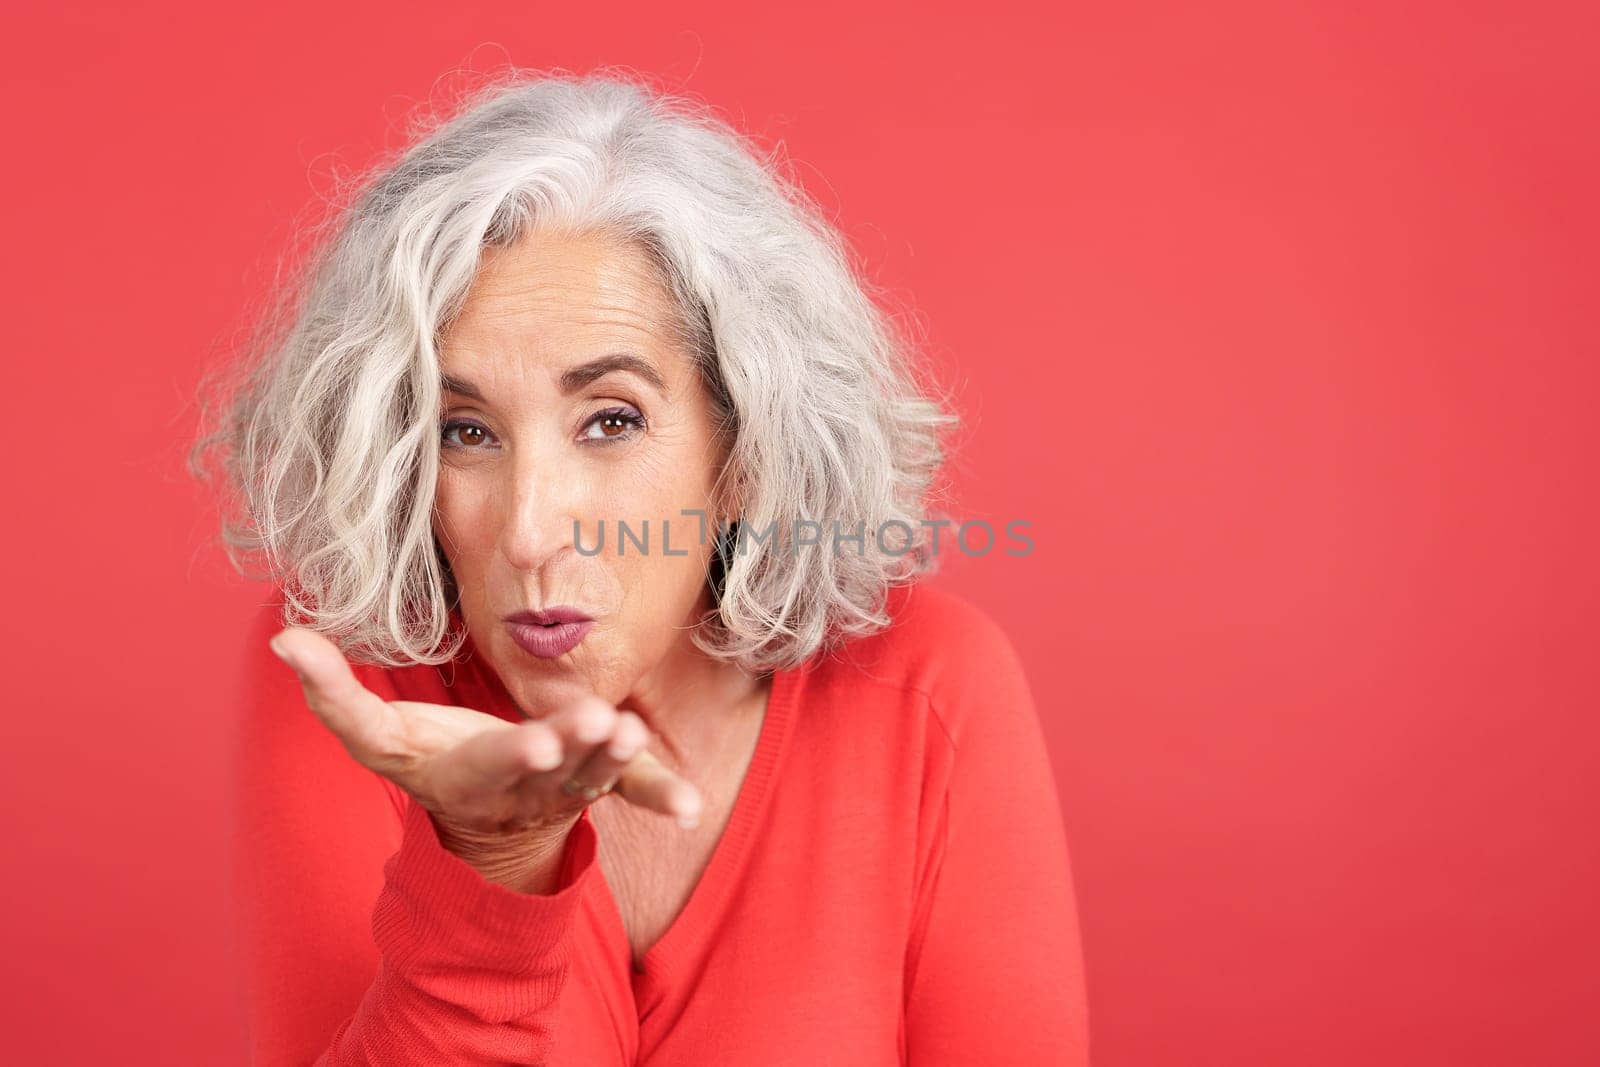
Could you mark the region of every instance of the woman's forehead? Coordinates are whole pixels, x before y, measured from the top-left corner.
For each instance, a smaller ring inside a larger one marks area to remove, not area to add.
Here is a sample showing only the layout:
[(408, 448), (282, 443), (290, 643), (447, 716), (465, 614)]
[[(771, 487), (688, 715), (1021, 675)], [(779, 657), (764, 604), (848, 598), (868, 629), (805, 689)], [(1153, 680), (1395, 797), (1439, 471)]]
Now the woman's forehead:
[(630, 354), (645, 366), (618, 366), (622, 370), (632, 369), (660, 391), (670, 391), (670, 381), (687, 370), (683, 326), (670, 295), (646, 256), (627, 245), (611, 242), (595, 245), (564, 242), (551, 245), (521, 245), (519, 254), (505, 254), (483, 267), (460, 311), (439, 338), (440, 366), (457, 379), (540, 369), (566, 377), (580, 372), (580, 365), (611, 355)]
[(639, 349), (665, 363), (665, 354), (654, 350), (672, 346), (682, 332), (677, 310), (656, 266), (642, 251), (628, 243), (602, 237), (529, 238), (496, 252), (480, 269), (459, 312), (441, 338), (441, 349), (461, 348), (465, 357), (477, 348), (526, 349), (530, 343), (546, 338), (563, 347), (601, 345)]
[(534, 232), (512, 244), (487, 249), (468, 294), (464, 311), (477, 310), (491, 314), (512, 312), (518, 309), (558, 311), (576, 305), (629, 318), (658, 316), (671, 299), (657, 265), (641, 246), (604, 233), (571, 234)]

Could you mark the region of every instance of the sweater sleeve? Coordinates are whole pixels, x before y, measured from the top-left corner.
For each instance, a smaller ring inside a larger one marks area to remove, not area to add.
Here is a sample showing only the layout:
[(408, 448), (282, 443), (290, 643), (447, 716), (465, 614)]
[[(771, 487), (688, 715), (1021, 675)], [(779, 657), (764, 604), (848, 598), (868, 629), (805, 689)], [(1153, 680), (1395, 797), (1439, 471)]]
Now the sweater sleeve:
[(1088, 1067), (1088, 1021), (1078, 920), (1060, 801), (1033, 698), (1015, 650), (999, 627), (985, 616), (973, 615), (964, 620), (951, 665), (927, 695), (945, 750), (925, 789), (930, 850), (921, 874), (907, 956), (905, 1048), (910, 1067), (951, 1063)]
[[(396, 786), (358, 764), (307, 707), (295, 675), (268, 651), (265, 641), (280, 628), (275, 607), (260, 616), (250, 635), (236, 814), (235, 880), (251, 1063), (305, 1065), (546, 1062), (553, 1045), (560, 998), (569, 972), (569, 941), (579, 900), (595, 870), (597, 837), (586, 811), (569, 835), (557, 886), (548, 894), (524, 894), (491, 882), (440, 844), (431, 816)], [(382, 669), (357, 667), (362, 682), (387, 699), (395, 698)]]

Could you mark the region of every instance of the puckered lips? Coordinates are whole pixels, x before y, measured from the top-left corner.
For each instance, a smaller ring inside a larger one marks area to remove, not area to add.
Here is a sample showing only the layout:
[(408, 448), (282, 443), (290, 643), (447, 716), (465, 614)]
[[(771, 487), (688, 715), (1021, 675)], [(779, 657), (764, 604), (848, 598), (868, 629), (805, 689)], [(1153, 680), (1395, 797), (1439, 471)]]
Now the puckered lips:
[(584, 612), (570, 606), (560, 605), (540, 610), (525, 610), (506, 617), (505, 622), (509, 634), (514, 642), (525, 651), (539, 658), (552, 659), (565, 655), (578, 645), (595, 625), (593, 619)]

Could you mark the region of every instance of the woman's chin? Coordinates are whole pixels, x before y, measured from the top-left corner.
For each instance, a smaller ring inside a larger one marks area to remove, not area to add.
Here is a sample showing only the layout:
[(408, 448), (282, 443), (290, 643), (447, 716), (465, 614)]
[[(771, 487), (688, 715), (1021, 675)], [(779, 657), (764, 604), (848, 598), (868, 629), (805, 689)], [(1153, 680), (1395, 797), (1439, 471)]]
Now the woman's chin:
[(570, 662), (540, 660), (512, 648), (514, 666), (502, 675), (507, 689), (526, 717), (537, 718), (552, 713), (571, 701), (596, 692), (591, 681)]

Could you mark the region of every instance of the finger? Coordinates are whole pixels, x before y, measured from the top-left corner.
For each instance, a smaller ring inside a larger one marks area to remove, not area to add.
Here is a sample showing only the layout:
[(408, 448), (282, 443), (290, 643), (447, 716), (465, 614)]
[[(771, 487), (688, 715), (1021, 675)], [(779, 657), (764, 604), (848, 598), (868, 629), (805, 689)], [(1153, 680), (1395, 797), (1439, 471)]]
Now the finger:
[(463, 798), (487, 792), (504, 791), (532, 774), (542, 774), (560, 765), (562, 758), (562, 743), (557, 733), (546, 724), (537, 720), (526, 720), (516, 724), (503, 724), (487, 728), (468, 738), (440, 757), (437, 769), (439, 789)]
[(703, 809), (703, 800), (694, 786), (659, 762), (653, 754), (646, 750), (638, 753), (621, 774), (614, 791), (630, 803), (673, 817), (686, 829), (697, 825)]
[(606, 788), (613, 784), (628, 764), (647, 744), (650, 734), (644, 722), (635, 712), (623, 710), (618, 713), (615, 725), (608, 740), (595, 746), (588, 757), (573, 770), (571, 777), (586, 785), (598, 788)]
[(299, 678), (308, 706), (361, 764), (381, 771), (410, 755), (403, 738), (403, 728), (398, 713), (388, 702), (362, 685), (338, 647), (315, 630), (288, 627), (268, 642), (276, 654), (287, 662)]
[(611, 738), (620, 714), (615, 707), (600, 697), (592, 694), (577, 698), (550, 715), (538, 720), (547, 725), (559, 735), (563, 749), (561, 761), (551, 775), (558, 781), (563, 781), (572, 776), (597, 748)]

